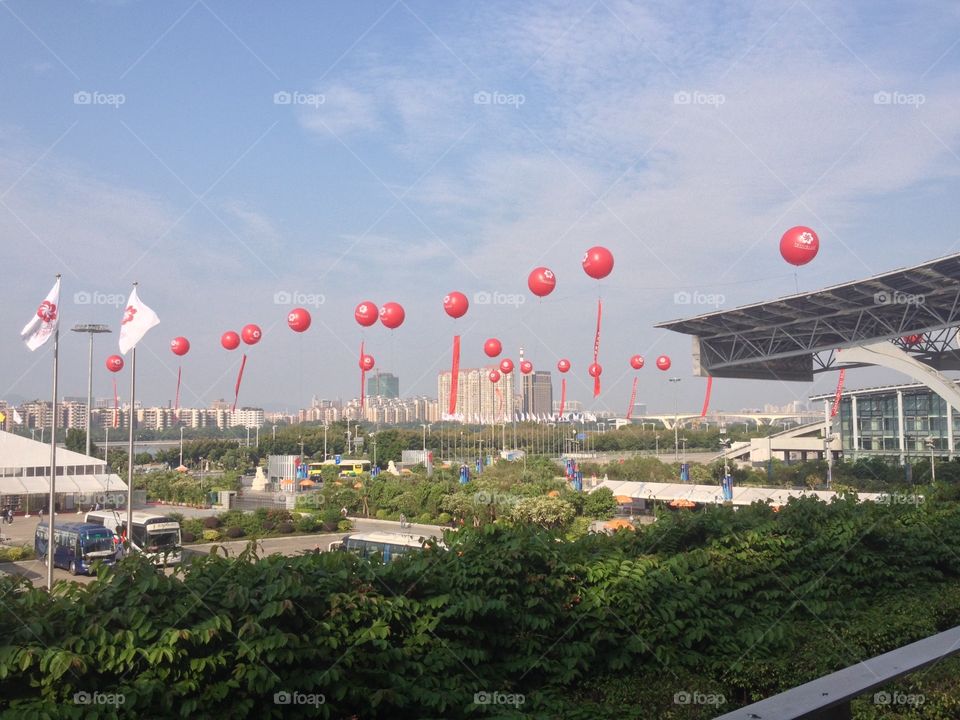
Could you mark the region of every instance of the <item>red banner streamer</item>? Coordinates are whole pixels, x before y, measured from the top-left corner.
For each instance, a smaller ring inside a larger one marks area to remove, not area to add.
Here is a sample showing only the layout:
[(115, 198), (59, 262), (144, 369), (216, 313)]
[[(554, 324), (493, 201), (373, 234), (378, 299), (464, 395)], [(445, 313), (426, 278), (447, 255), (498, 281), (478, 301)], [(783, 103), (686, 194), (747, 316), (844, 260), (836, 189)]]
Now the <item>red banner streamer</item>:
[(630, 398), (630, 402), (626, 416), (626, 419), (631, 420), (633, 411), (635, 405), (637, 388), (638, 382), (638, 377), (635, 376), (633, 380), (632, 389)]
[(244, 352), (238, 374), (235, 386), (235, 399), (232, 407), (232, 411), (236, 410), (242, 379), (247, 358), (246, 354)]
[(365, 403), (365, 374), (366, 372), (364, 368), (364, 342), (362, 339), (360, 349), (359, 362), (361, 371), (360, 406), (361, 413), (363, 411)]
[(114, 406), (113, 427), (116, 428), (118, 427), (118, 421), (119, 405), (117, 387), (116, 377), (114, 375), (113, 379), (114, 401)]
[(563, 414), (565, 406), (566, 396), (566, 382), (565, 378), (561, 378), (561, 396), (559, 410), (559, 419), (562, 419)]
[[(601, 323), (602, 313), (602, 300), (598, 297), (597, 315), (597, 319), (595, 337), (593, 359), (593, 363), (598, 363)], [(601, 391), (601, 385), (599, 373), (594, 379), (594, 397), (599, 396)]]
[(178, 367), (178, 376), (175, 399), (175, 417), (179, 422), (179, 405), (180, 397), (181, 379), (182, 367)]
[(834, 417), (838, 414), (845, 382), (845, 376), (846, 370), (841, 368), (839, 375), (838, 384), (836, 389), (834, 401), (831, 412), (831, 417)]
[(709, 409), (712, 391), (713, 383), (713, 377), (708, 375), (705, 397), (704, 402), (701, 413), (701, 418), (706, 417), (707, 413)]
[(497, 386), (495, 389), (495, 394), (498, 401), (497, 419), (501, 421), (504, 419), (504, 399), (499, 387)]
[(456, 334), (453, 338), (451, 375), (450, 397), (449, 402), (448, 414), (453, 416), (456, 412), (456, 406), (458, 391), (458, 384), (460, 357), (460, 336)]

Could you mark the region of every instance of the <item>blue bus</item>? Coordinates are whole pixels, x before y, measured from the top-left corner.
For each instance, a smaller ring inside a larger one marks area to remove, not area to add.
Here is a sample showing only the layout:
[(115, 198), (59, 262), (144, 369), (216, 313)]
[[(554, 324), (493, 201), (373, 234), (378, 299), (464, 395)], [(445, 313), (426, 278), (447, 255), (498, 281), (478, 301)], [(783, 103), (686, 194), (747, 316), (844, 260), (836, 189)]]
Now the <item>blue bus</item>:
[[(68, 570), (73, 575), (90, 573), (95, 562), (101, 562), (111, 566), (116, 560), (116, 546), (113, 532), (105, 527), (87, 523), (66, 522), (54, 524), (54, 552), (53, 556), (54, 566)], [(35, 550), (38, 558), (46, 560), (49, 543), (49, 526), (47, 521), (43, 521), (36, 527), (35, 538)]]

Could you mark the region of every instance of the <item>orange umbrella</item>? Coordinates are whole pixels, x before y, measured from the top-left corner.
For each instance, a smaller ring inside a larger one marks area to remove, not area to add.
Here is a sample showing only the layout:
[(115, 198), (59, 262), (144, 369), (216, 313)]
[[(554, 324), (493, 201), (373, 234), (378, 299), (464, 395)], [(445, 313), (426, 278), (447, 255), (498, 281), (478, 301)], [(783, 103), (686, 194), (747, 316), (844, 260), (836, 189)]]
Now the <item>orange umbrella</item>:
[(303, 479), (305, 480), (300, 481), (299, 486), (304, 487), (313, 486), (317, 484), (312, 480), (308, 479)]
[(668, 504), (672, 507), (679, 508), (692, 508), (696, 507), (696, 503), (687, 499), (680, 498), (673, 501)]
[(552, 490), (548, 492), (548, 496), (551, 497), (559, 497), (560, 493), (556, 490)]
[(628, 521), (624, 519), (615, 519), (606, 523), (606, 528), (610, 530), (618, 530), (622, 529), (631, 530), (635, 530), (634, 525)]
[(287, 478), (286, 478), (281, 481), (281, 483), (286, 485), (291, 484), (293, 484), (293, 479)]
[(354, 489), (362, 489), (363, 487), (363, 483), (358, 481), (353, 485)]
[(616, 502), (621, 505), (628, 504), (632, 504), (634, 501), (632, 497), (620, 495), (615, 498)]

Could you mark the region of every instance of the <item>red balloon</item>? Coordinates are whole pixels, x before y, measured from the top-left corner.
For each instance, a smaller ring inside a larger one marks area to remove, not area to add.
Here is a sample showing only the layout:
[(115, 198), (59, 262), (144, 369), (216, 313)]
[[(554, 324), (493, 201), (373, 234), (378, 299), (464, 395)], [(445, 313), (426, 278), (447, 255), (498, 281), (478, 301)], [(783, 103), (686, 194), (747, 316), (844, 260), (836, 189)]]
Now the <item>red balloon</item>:
[(667, 355), (662, 355), (657, 358), (656, 363), (656, 367), (662, 371), (666, 371), (670, 369), (672, 365), (671, 359)]
[(497, 383), (501, 378), (500, 372), (495, 369), (491, 369), (488, 375), (488, 377), (491, 383)]
[(369, 301), (364, 301), (357, 305), (355, 309), (355, 319), (361, 326), (368, 327), (372, 326), (377, 320), (379, 316), (379, 312), (377, 306), (373, 303)]
[(801, 266), (807, 264), (815, 258), (819, 250), (819, 238), (813, 230), (804, 226), (796, 226), (786, 231), (783, 235), (780, 242), (780, 251), (783, 258), (789, 263), (796, 266)]
[(502, 344), (497, 338), (488, 338), (484, 344), (484, 352), (491, 358), (499, 356), (502, 351)]
[(588, 372), (590, 376), (595, 378), (599, 377), (602, 373), (602, 366), (597, 363), (592, 363), (588, 368)]
[(221, 338), (221, 345), (228, 350), (234, 350), (240, 345), (240, 338), (239, 334), (233, 331), (228, 331), (223, 334)]
[(631, 357), (630, 362), (631, 367), (637, 370), (644, 368), (644, 357), (638, 354)]
[(259, 342), (262, 337), (262, 332), (260, 327), (255, 324), (248, 324), (242, 328), (241, 337), (246, 344), (253, 345)]
[(364, 354), (361, 359), (359, 363), (360, 367), (365, 371), (371, 371), (375, 366), (375, 361), (373, 356), (368, 354)]
[(456, 320), (466, 314), (469, 306), (469, 301), (465, 294), (458, 291), (453, 291), (445, 296), (443, 302), (445, 312), (450, 316)]
[(311, 314), (304, 308), (295, 308), (288, 314), (287, 321), (289, 327), (294, 331), (300, 333), (305, 332), (310, 326), (312, 321)]
[(526, 360), (522, 360), (520, 364), (520, 369), (522, 374), (530, 374), (533, 370), (533, 366), (532, 362)]
[(115, 373), (121, 371), (124, 366), (124, 361), (121, 355), (111, 355), (106, 360), (106, 366), (109, 371)]
[(500, 363), (500, 369), (503, 374), (509, 374), (513, 371), (514, 367), (513, 361), (508, 358), (504, 358)]
[(912, 347), (918, 345), (923, 341), (924, 337), (922, 334), (905, 335), (902, 339), (905, 344)]
[(556, 278), (554, 274), (550, 269), (541, 266), (532, 270), (528, 277), (528, 286), (531, 292), (540, 297), (548, 296), (555, 288), (556, 284)]
[(402, 306), (395, 302), (387, 302), (380, 308), (380, 319), (383, 325), (390, 329), (395, 329), (403, 323), (405, 318), (405, 312)]
[(571, 364), (569, 360), (565, 359), (560, 359), (557, 364), (557, 368), (559, 372), (564, 373), (568, 372), (571, 368)]
[(601, 279), (609, 275), (614, 266), (614, 259), (612, 253), (607, 249), (601, 246), (596, 246), (587, 250), (583, 257), (582, 264), (584, 271), (591, 277), (595, 279)]
[(171, 350), (175, 355), (181, 356), (186, 355), (190, 349), (190, 344), (187, 338), (181, 336), (173, 339), (170, 344)]

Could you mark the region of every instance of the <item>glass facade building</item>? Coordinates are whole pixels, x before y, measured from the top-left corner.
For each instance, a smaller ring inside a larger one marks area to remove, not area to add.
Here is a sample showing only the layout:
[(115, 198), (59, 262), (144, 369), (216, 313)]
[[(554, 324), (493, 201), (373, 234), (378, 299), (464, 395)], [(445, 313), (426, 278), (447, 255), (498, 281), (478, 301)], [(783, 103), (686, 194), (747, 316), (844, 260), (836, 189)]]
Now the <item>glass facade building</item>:
[[(837, 416), (833, 418), (833, 432), (840, 433), (844, 457), (850, 461), (862, 456), (887, 456), (902, 462), (910, 458), (930, 456), (928, 440), (932, 440), (934, 453), (939, 457), (952, 459), (957, 452), (960, 439), (960, 414), (956, 408), (949, 408), (944, 399), (923, 385), (913, 384), (862, 389), (843, 392)], [(834, 395), (812, 397), (813, 402), (822, 401), (828, 409), (834, 401)]]

